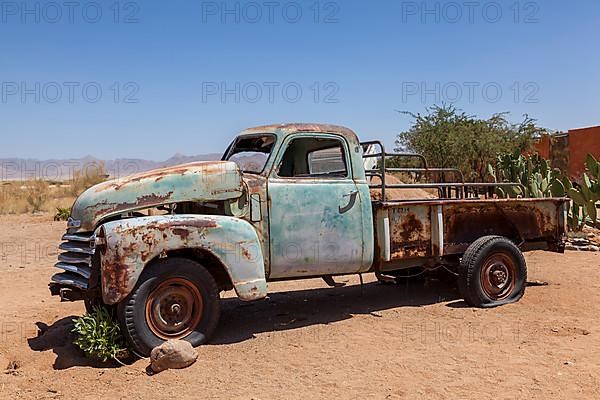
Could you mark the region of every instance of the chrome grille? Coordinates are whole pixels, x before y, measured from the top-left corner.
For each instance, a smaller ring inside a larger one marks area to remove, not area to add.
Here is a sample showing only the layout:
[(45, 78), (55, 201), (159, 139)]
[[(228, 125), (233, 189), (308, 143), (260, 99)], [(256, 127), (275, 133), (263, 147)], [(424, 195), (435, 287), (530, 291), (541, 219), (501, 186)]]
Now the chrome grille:
[(58, 259), (59, 262), (55, 264), (56, 268), (63, 270), (63, 272), (53, 275), (51, 279), (54, 283), (64, 286), (74, 287), (79, 289), (86, 290), (89, 288), (89, 279), (92, 274), (92, 259), (95, 252), (95, 237), (93, 233), (87, 234), (65, 234), (62, 239), (63, 241), (58, 248), (65, 251), (59, 254)]

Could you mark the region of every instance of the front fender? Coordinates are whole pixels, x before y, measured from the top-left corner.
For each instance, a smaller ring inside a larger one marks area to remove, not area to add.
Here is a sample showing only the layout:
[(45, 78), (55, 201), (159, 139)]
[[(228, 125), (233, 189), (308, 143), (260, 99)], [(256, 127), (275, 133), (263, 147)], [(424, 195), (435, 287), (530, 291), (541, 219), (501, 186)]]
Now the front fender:
[(267, 291), (263, 256), (258, 236), (252, 225), (243, 220), (225, 216), (181, 215), (162, 215), (122, 220), (106, 223), (99, 228), (97, 234), (101, 257), (101, 276), (103, 301), (107, 304), (115, 304), (123, 300), (134, 288), (143, 270), (149, 262), (171, 251), (187, 249), (200, 249), (212, 253), (225, 267), (239, 298), (245, 302), (266, 297)]

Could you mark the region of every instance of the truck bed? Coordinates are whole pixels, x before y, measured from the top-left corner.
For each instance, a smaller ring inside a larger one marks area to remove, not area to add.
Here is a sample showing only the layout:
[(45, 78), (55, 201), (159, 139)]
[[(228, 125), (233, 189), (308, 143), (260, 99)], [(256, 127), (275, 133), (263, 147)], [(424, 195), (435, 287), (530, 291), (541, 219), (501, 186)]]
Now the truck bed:
[(375, 240), (377, 264), (381, 270), (388, 270), (402, 266), (425, 265), (424, 259), (429, 259), (434, 263), (443, 257), (460, 256), (470, 244), (480, 237), (488, 235), (498, 235), (510, 238), (524, 251), (538, 249), (563, 252), (566, 232), (566, 198), (546, 198), (544, 199), (443, 199), (383, 202), (373, 202), (373, 207), (375, 226)]

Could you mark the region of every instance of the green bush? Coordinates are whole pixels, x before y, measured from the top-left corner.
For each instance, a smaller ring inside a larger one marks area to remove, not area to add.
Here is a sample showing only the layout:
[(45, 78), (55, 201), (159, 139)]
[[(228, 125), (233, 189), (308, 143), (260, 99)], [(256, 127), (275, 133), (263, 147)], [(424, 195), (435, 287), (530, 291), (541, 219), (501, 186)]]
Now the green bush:
[(396, 143), (396, 152), (415, 152), (424, 155), (429, 162), (431, 167), (458, 168), (463, 172), (468, 182), (480, 182), (485, 181), (487, 174), (487, 164), (494, 163), (498, 154), (519, 152), (519, 154), (531, 150), (535, 138), (547, 131), (536, 125), (536, 121), (527, 116), (519, 123), (510, 123), (507, 113), (496, 114), (487, 119), (477, 118), (457, 109), (451, 105), (442, 105), (426, 109), (426, 114), (416, 114), (408, 112), (401, 112), (413, 119), (409, 129), (397, 135)]
[(84, 352), (87, 357), (105, 362), (110, 359), (120, 362), (118, 356), (125, 350), (124, 340), (118, 324), (104, 307), (100, 307), (96, 306), (91, 313), (87, 313), (73, 321), (75, 325), (73, 331), (77, 335), (73, 343), (77, 346)]
[(72, 209), (68, 208), (57, 207), (56, 209), (56, 213), (54, 217), (55, 222), (56, 221), (67, 221), (70, 216), (71, 210)]

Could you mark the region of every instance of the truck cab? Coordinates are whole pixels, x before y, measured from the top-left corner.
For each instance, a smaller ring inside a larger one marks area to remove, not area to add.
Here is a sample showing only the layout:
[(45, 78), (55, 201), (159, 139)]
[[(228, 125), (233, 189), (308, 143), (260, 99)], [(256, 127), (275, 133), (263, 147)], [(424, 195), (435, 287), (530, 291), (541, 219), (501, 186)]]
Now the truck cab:
[[(467, 184), (456, 170), (430, 168), (422, 157), (412, 154), (388, 154), (380, 141), (360, 143), (356, 134), (346, 127), (318, 124), (286, 124), (258, 127), (243, 131), (228, 147), (221, 161), (194, 163), (152, 171), (102, 183), (87, 190), (75, 201), (56, 267), (62, 271), (51, 278), (50, 291), (64, 300), (84, 300), (88, 309), (96, 305), (112, 308), (133, 351), (147, 356), (154, 347), (169, 339), (186, 339), (196, 346), (206, 342), (216, 329), (220, 314), (220, 292), (234, 289), (241, 301), (257, 301), (267, 296), (267, 281), (322, 277), (331, 285), (335, 276), (373, 272), (382, 283), (396, 282), (406, 270), (433, 271), (442, 267), (457, 275), (458, 284), (468, 304), (486, 308), (519, 300), (525, 291), (526, 267), (522, 251), (540, 248), (560, 252), (564, 249), (566, 199), (498, 199), (479, 196), (496, 186), (514, 184)], [(422, 175), (431, 172), (456, 175), (458, 180), (441, 183), (390, 183), (389, 173), (412, 172)], [(388, 157), (411, 157), (424, 162), (420, 167), (397, 169), (385, 167)], [(406, 198), (401, 191), (419, 189), (425, 198)]]
[[(359, 273), (369, 271), (373, 261), (374, 237), (369, 188), (362, 162), (362, 148), (355, 134), (345, 128), (308, 125), (288, 125), (280, 127), (267, 127), (255, 128), (244, 132), (234, 141), (224, 158), (228, 160), (235, 160), (240, 166), (250, 193), (251, 213), (249, 221), (260, 232), (268, 232), (262, 242), (266, 265), (266, 275), (271, 279), (278, 279)], [(257, 143), (268, 143), (268, 153), (257, 153)]]

